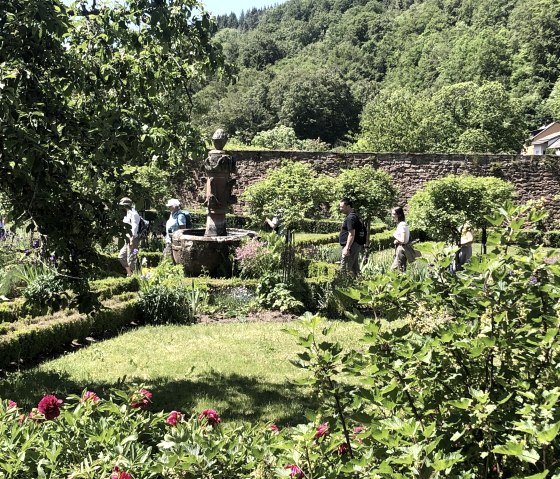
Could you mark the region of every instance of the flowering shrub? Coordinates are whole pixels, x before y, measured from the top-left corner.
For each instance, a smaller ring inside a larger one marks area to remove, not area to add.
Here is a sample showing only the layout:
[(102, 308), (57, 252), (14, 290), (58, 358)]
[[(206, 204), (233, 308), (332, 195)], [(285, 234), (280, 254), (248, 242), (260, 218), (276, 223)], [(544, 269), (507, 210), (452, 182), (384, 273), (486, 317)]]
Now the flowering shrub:
[(245, 278), (258, 278), (267, 273), (280, 271), (281, 267), (281, 248), (284, 246), (278, 241), (279, 237), (275, 234), (266, 236), (270, 241), (249, 240), (235, 250), (235, 259), (238, 263), (241, 276)]

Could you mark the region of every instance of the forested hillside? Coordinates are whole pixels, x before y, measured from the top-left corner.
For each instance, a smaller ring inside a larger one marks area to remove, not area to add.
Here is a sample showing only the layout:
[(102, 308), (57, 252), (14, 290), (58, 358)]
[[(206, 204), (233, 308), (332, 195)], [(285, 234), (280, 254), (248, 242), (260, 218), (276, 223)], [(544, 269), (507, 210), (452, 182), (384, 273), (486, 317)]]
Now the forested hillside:
[(471, 151), (518, 152), (529, 131), (552, 119), (560, 119), (560, 2), (555, 0), (290, 0), (276, 7), (217, 17), (219, 29), (214, 39), (221, 43), (227, 58), (235, 67), (232, 84), (223, 78), (206, 85), (193, 97), (197, 124), (208, 131), (221, 126), (247, 144), (259, 133), (281, 125), (292, 127), (299, 139), (319, 139), (332, 145), (358, 150), (467, 152)]

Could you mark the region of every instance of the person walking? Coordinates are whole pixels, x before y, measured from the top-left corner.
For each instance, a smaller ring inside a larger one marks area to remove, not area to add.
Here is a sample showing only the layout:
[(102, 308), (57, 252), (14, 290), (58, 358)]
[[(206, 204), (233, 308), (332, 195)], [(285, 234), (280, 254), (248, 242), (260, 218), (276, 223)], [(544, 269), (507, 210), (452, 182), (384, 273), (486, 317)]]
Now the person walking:
[(340, 201), (339, 208), (340, 212), (344, 214), (345, 218), (342, 224), (339, 236), (339, 242), (342, 248), (340, 267), (340, 271), (345, 274), (350, 274), (355, 277), (359, 274), (359, 255), (362, 248), (356, 241), (356, 236), (361, 224), (358, 215), (354, 212), (352, 200), (345, 198)]
[(139, 243), (138, 231), (141, 219), (140, 216), (134, 207), (131, 199), (127, 197), (123, 197), (118, 204), (125, 209), (125, 215), (122, 221), (130, 226), (130, 231), (126, 236), (126, 240), (124, 245), (119, 252), (119, 260), (126, 272), (127, 276), (131, 276), (136, 271), (137, 265), (137, 259)]
[(163, 253), (164, 257), (174, 262), (172, 251), (172, 236), (175, 231), (179, 230), (192, 228), (192, 221), (189, 213), (180, 209), (180, 200), (173, 198), (167, 201), (166, 206), (170, 211), (170, 216), (166, 223), (166, 228), (165, 247)]
[(399, 206), (392, 209), (391, 214), (392, 220), (398, 225), (393, 236), (394, 238), (395, 253), (394, 260), (391, 267), (392, 270), (398, 270), (402, 272), (406, 271), (407, 263), (415, 261), (417, 257), (421, 256), (420, 252), (415, 251), (410, 241), (410, 231), (405, 219), (405, 216), (403, 208)]

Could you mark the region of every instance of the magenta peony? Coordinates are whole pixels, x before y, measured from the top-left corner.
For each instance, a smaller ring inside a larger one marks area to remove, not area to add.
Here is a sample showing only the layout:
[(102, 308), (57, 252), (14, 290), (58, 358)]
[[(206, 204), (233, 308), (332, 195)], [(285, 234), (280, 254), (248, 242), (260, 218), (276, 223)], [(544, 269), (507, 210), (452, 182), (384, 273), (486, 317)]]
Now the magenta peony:
[(142, 388), (137, 392), (133, 395), (131, 403), (131, 408), (147, 409), (151, 403), (152, 394), (149, 390)]
[(290, 464), (285, 466), (284, 465), (284, 469), (290, 470), (290, 478), (297, 479), (302, 479), (304, 476), (304, 474), (300, 467), (294, 464)]
[(319, 439), (323, 437), (325, 437), (329, 435), (329, 430), (327, 421), (318, 427), (316, 432), (315, 435), (315, 439)]
[(341, 443), (336, 450), (336, 454), (337, 454), (341, 456), (346, 455), (349, 451), (349, 447), (347, 443)]
[(182, 412), (176, 411), (171, 411), (167, 418), (165, 422), (169, 425), (172, 426), (176, 426), (178, 421), (179, 422), (182, 420), (183, 416)]
[(86, 391), (83, 396), (81, 400), (81, 402), (85, 402), (89, 401), (95, 403), (96, 403), (101, 400), (100, 399), (95, 392), (91, 391)]
[(133, 479), (131, 474), (127, 473), (129, 472), (122, 471), (116, 466), (115, 466), (110, 477), (110, 479)]
[(7, 408), (10, 409), (16, 409), (17, 407), (17, 403), (12, 400), (10, 400), (9, 399)]
[(219, 415), (216, 410), (210, 409), (205, 409), (200, 413), (199, 417), (200, 421), (205, 419), (208, 424), (213, 427), (217, 426), (221, 421), (221, 419)]
[(38, 405), (38, 411), (48, 420), (54, 419), (60, 415), (60, 407), (64, 402), (53, 395), (45, 395), (41, 400)]

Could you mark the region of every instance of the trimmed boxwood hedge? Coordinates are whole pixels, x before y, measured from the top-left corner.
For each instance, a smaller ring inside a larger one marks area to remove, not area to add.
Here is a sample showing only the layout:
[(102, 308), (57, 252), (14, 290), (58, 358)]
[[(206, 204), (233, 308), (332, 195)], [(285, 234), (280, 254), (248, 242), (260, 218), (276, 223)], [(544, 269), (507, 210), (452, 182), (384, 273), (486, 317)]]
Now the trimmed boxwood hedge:
[(136, 298), (122, 303), (111, 302), (106, 304), (106, 308), (92, 316), (76, 313), (61, 312), (52, 316), (37, 318), (30, 324), (13, 324), (17, 329), (7, 332), (0, 337), (0, 368), (4, 369), (22, 362), (30, 361), (46, 354), (52, 354), (62, 351), (75, 340), (81, 341), (90, 336), (99, 336), (109, 333), (115, 333), (135, 320), (139, 317)]

